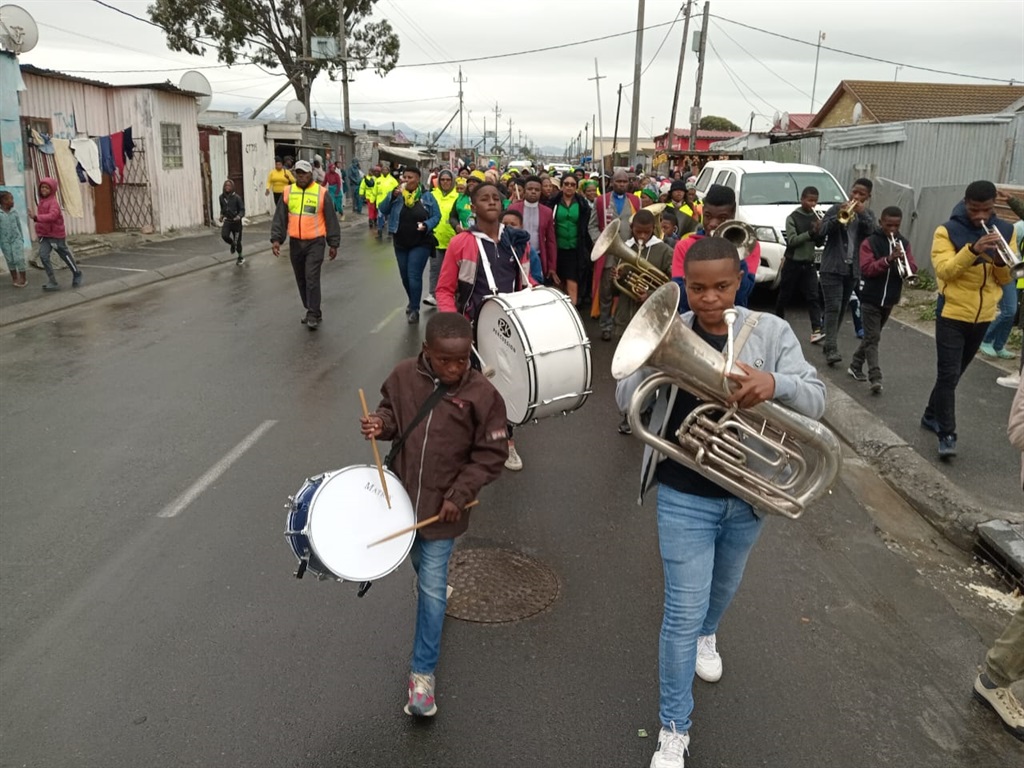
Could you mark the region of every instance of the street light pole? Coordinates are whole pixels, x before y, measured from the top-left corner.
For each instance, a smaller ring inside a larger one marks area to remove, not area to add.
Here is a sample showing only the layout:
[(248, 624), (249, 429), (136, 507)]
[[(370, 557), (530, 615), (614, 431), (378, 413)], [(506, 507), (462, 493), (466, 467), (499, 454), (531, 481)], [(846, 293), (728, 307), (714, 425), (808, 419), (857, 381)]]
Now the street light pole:
[(818, 69), (821, 47), (821, 43), (826, 37), (825, 33), (819, 30), (816, 48), (816, 54), (812, 88), (810, 112), (813, 116), (814, 112), (814, 108), (816, 89), (816, 85), (818, 74)]

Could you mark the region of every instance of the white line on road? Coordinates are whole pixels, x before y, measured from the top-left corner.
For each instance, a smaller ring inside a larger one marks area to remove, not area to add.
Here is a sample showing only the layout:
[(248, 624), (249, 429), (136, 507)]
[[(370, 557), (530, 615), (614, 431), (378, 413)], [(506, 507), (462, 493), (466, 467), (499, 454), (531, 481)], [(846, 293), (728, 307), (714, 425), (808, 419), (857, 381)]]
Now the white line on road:
[(171, 503), (158, 513), (158, 517), (169, 518), (176, 516), (186, 508), (204, 491), (211, 485), (236, 461), (250, 448), (254, 445), (263, 434), (276, 424), (277, 420), (267, 420), (246, 437), (202, 476), (187, 490)]
[(405, 309), (405, 304), (396, 308), (371, 330), (371, 334), (375, 334), (379, 332), (401, 312)]
[(102, 265), (89, 262), (85, 262), (85, 266), (91, 269), (95, 268), (134, 272), (147, 272), (152, 271), (146, 269), (128, 268)]

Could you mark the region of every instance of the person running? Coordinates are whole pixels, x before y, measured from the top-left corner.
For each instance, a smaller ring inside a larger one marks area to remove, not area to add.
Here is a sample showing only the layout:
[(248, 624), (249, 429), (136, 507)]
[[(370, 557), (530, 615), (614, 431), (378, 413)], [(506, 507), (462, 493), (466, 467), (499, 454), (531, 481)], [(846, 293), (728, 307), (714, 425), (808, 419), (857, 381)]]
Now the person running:
[(48, 277), (48, 282), (42, 286), (44, 291), (56, 291), (60, 289), (50, 259), (51, 251), (56, 250), (60, 258), (72, 272), (72, 287), (78, 287), (82, 284), (84, 277), (75, 260), (73, 255), (66, 242), (66, 231), (63, 214), (57, 197), (58, 183), (56, 179), (51, 177), (42, 177), (39, 182), (37, 190), (39, 198), (36, 212), (27, 214), (35, 223), (36, 234), (39, 240), (39, 256)]
[(230, 245), (230, 253), (237, 254), (236, 265), (240, 266), (244, 264), (241, 239), (242, 239), (243, 221), (245, 214), (244, 202), (240, 196), (235, 193), (233, 182), (229, 179), (223, 183), (222, 193), (219, 197), (221, 229), (222, 240)]

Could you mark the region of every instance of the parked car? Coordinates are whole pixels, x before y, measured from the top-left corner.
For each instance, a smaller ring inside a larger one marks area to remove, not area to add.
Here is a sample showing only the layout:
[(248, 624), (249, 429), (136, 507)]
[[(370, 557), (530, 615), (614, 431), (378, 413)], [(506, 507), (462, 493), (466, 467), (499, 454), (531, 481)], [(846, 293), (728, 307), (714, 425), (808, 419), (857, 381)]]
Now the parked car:
[(754, 228), (760, 245), (761, 261), (756, 274), (756, 282), (777, 289), (781, 276), (781, 265), (785, 249), (785, 223), (788, 216), (800, 203), (800, 192), (808, 186), (817, 187), (819, 194), (818, 211), (824, 212), (834, 204), (845, 202), (848, 196), (833, 175), (821, 167), (806, 164), (745, 160), (724, 160), (707, 162), (696, 182), (698, 197), (702, 200), (711, 184), (721, 184), (735, 190), (737, 198), (736, 218)]

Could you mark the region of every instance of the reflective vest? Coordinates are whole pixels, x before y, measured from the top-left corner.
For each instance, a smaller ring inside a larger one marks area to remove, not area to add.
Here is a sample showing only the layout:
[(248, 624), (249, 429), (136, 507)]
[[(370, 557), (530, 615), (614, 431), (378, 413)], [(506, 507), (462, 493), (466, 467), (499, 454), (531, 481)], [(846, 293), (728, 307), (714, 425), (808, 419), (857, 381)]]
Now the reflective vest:
[[(314, 240), (318, 238), (326, 237), (327, 232), (324, 209), (325, 188), (313, 181), (305, 190), (290, 185), (283, 191), (283, 201), (289, 212), (288, 229), (288, 238), (295, 240)], [(296, 194), (291, 194), (294, 188)]]

